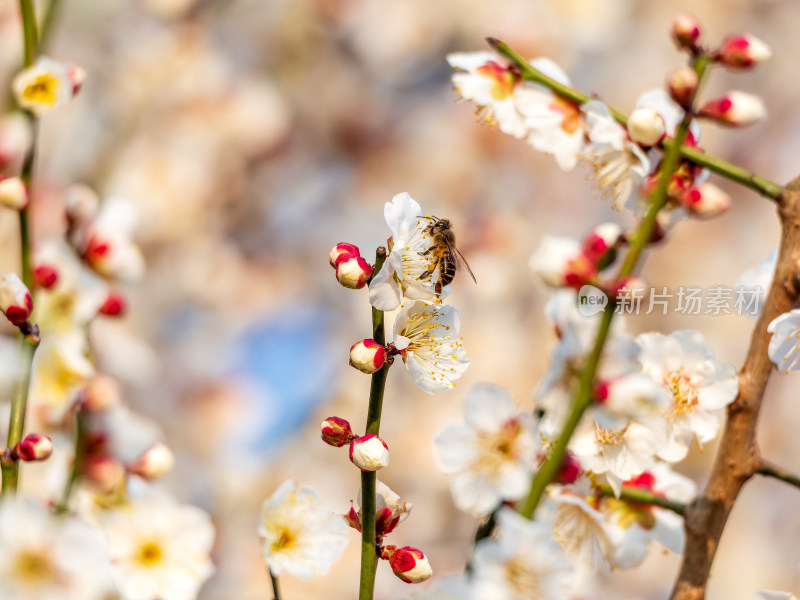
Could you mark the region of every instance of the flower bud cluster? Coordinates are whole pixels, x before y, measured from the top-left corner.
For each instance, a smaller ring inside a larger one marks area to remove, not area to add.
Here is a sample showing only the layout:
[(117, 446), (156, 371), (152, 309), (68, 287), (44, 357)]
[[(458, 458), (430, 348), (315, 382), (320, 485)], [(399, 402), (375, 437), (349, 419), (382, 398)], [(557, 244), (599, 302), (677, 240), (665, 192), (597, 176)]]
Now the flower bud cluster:
[(353, 289), (361, 289), (366, 285), (372, 276), (373, 269), (360, 254), (358, 247), (352, 244), (341, 242), (332, 249), (329, 256), (329, 262), (336, 272), (336, 278), (342, 286)]
[(600, 273), (614, 262), (619, 247), (626, 242), (622, 229), (615, 223), (604, 223), (594, 228), (584, 236), (582, 243), (577, 243), (573, 239), (549, 236), (544, 238), (540, 247), (532, 256), (529, 263), (532, 270), (539, 275), (546, 284), (552, 287), (569, 287), (578, 289), (587, 284), (600, 285), (599, 278)]
[(352, 463), (364, 472), (377, 471), (389, 465), (389, 453), (387, 444), (375, 434), (368, 434), (361, 436), (354, 434), (348, 421), (339, 417), (332, 416), (321, 423), (321, 438), (325, 443), (334, 447), (342, 447), (349, 444), (349, 457)]

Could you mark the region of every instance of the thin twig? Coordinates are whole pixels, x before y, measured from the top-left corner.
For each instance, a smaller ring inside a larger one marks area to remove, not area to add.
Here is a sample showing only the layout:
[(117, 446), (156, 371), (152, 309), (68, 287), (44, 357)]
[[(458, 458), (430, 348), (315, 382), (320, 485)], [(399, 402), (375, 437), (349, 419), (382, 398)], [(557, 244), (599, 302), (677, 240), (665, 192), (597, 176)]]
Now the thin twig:
[(795, 487), (800, 488), (800, 476), (799, 476), (761, 458), (758, 462), (758, 466), (755, 471), (758, 474), (768, 477), (775, 478)]
[[(618, 497), (625, 500), (632, 501), (637, 503), (655, 506), (669, 510), (683, 517), (686, 508), (686, 504), (676, 501), (668, 499), (638, 487), (628, 486), (622, 486), (620, 493)], [(605, 496), (616, 496), (612, 488), (605, 485), (601, 485), (596, 488), (599, 493)]]

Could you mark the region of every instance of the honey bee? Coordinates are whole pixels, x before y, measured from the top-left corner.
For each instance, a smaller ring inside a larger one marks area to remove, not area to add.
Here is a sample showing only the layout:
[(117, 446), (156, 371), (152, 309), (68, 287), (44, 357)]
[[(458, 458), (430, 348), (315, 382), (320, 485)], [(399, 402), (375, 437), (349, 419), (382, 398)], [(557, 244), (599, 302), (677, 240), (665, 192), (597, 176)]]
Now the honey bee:
[(439, 271), (438, 278), (434, 286), (435, 293), (440, 296), (443, 286), (449, 285), (453, 281), (456, 271), (464, 269), (469, 273), (473, 280), (477, 283), (474, 275), (466, 261), (455, 245), (455, 236), (449, 220), (426, 216), (421, 218), (429, 219), (430, 224), (426, 229), (432, 240), (430, 247), (419, 255), (426, 256), (433, 253), (434, 261), (418, 279), (425, 279), (433, 275), (438, 266)]

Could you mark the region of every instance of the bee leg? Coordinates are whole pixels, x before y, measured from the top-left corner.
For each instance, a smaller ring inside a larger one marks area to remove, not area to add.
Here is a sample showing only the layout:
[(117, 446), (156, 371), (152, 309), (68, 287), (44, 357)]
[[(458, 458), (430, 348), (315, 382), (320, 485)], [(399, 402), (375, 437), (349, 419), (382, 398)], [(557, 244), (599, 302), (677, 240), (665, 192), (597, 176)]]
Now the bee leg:
[(418, 255), (422, 256), (426, 256), (435, 248), (432, 246), (423, 252), (418, 252)]
[(435, 270), (435, 265), (433, 269), (430, 268), (425, 272), (418, 277), (419, 281), (427, 278), (431, 276)]
[(437, 295), (441, 295), (442, 291), (442, 287), (441, 282), (437, 282), (434, 287), (435, 292)]

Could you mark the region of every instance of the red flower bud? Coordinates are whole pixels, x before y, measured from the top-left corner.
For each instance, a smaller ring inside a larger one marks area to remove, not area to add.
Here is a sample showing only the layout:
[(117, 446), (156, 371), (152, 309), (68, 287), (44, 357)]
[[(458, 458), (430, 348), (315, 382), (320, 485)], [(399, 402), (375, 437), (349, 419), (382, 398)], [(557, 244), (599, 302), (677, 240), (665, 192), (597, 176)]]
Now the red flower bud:
[(51, 439), (47, 436), (43, 434), (32, 433), (27, 435), (23, 440), (16, 445), (14, 452), (19, 459), (26, 462), (35, 461), (41, 461), (46, 459), (53, 453), (53, 445)]
[(408, 546), (397, 548), (394, 546), (390, 545), (385, 547), (380, 558), (388, 559), (391, 567), (395, 575), (406, 583), (419, 583), (424, 581), (431, 577), (432, 573), (432, 568), (426, 556), (421, 550)]
[(341, 447), (350, 443), (355, 436), (348, 421), (339, 417), (331, 416), (321, 423), (321, 437), (323, 441), (329, 445), (336, 447)]
[(767, 60), (772, 56), (772, 52), (766, 43), (752, 35), (746, 33), (728, 37), (720, 47), (717, 53), (717, 60), (726, 66), (735, 69), (745, 69)]

